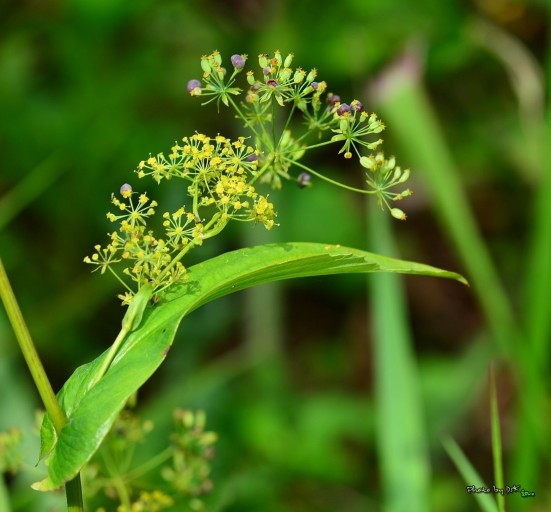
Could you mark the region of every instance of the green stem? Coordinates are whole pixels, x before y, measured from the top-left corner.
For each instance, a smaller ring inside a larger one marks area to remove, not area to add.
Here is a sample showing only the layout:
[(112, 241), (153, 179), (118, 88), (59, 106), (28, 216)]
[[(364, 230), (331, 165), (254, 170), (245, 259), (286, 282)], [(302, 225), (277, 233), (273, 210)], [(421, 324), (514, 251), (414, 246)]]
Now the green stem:
[(51, 419), (55, 429), (58, 435), (65, 424), (67, 420), (57, 401), (56, 397), (35, 347), (12, 289), (0, 257), (0, 295), (7, 313), (8, 318), (13, 329), (22, 353), (47, 412)]
[(120, 346), (128, 333), (128, 328), (122, 328), (110, 348), (99, 370), (91, 382), (90, 388), (92, 387), (104, 376), (112, 362)]
[(2, 474), (0, 474), (0, 510), (7, 512), (11, 512), (12, 510), (10, 503), (9, 495), (6, 483)]
[[(67, 424), (67, 419), (58, 402), (33, 342), (14, 294), (0, 257), (0, 296), (4, 305), (9, 320), (36, 387), (57, 434), (59, 436), (63, 427)], [(83, 512), (83, 503), (80, 477), (78, 473), (75, 478), (65, 484), (68, 512)]]
[(67, 512), (82, 512), (84, 511), (81, 481), (80, 477), (80, 473), (78, 473), (71, 481), (67, 482), (65, 486), (67, 506)]
[[(181, 260), (183, 256), (199, 243), (193, 239), (189, 244), (184, 247), (172, 260), (167, 266), (161, 274), (158, 279), (159, 282), (161, 282), (171, 269), (175, 266), (177, 262)], [(227, 223), (221, 223), (213, 229), (209, 231), (209, 227), (210, 228), (219, 221), (220, 213), (215, 213), (211, 219), (204, 227), (204, 232), (202, 240), (210, 238), (221, 231), (226, 224)]]
[(340, 141), (333, 141), (329, 140), (324, 142), (309, 145), (296, 150), (297, 151), (302, 150), (306, 151), (307, 150), (313, 149), (326, 146), (329, 145), (334, 144), (337, 142), (342, 142)]
[(126, 474), (126, 481), (131, 481), (139, 478), (164, 462), (170, 459), (172, 452), (172, 448), (167, 448), (156, 455), (140, 466), (134, 469)]
[(349, 186), (331, 179), (294, 160), (285, 159), (290, 163), (316, 176), (321, 179), (330, 183), (334, 185), (354, 192), (369, 195), (375, 194), (378, 192), (374, 190), (364, 190)]
[(293, 104), (282, 131), (276, 146), (275, 151), (278, 151), (283, 137), (283, 135), (288, 128), (292, 118), (292, 116), (295, 110), (295, 105)]
[(249, 123), (244, 115), (241, 111), (237, 104), (235, 102), (231, 97), (232, 96), (228, 96), (229, 101), (232, 106), (236, 111), (239, 117), (243, 120), (245, 124), (253, 133), (256, 137), (260, 138), (260, 134), (256, 131), (253, 124)]

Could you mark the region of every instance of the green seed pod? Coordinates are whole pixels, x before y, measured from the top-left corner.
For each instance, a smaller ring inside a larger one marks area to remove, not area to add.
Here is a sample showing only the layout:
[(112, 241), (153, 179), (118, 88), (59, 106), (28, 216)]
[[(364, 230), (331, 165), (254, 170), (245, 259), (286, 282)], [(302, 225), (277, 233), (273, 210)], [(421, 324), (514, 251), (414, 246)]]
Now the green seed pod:
[(202, 57), (201, 60), (201, 67), (204, 72), (208, 74), (210, 74), (211, 70), (211, 67), (206, 57)]
[(289, 68), (285, 68), (280, 72), (279, 76), (279, 80), (282, 82), (285, 81), (291, 76), (292, 70)]
[(401, 210), (397, 208), (392, 208), (390, 211), (391, 215), (395, 218), (399, 220), (406, 220), (407, 217), (405, 213)]
[(305, 76), (305, 72), (301, 69), (297, 69), (294, 74), (293, 80), (295, 84), (299, 84), (300, 83), (304, 80)]
[(315, 79), (317, 76), (317, 71), (316, 69), (312, 69), (308, 74), (306, 78), (307, 82), (310, 83), (315, 80)]
[(259, 58), (259, 64), (261, 68), (264, 68), (268, 66), (268, 55), (266, 54), (260, 54), (258, 58)]
[(375, 167), (374, 163), (372, 158), (366, 156), (362, 156), (360, 159), (360, 164), (365, 168), (371, 170)]
[(340, 131), (343, 132), (343, 133), (347, 131), (349, 127), (349, 119), (346, 117), (344, 117), (340, 119), (339, 126)]
[(286, 57), (283, 65), (285, 66), (283, 67), (289, 67), (293, 61), (294, 55), (295, 54), (291, 53), (286, 56), (288, 57)]
[(407, 181), (409, 177), (410, 173), (410, 171), (409, 169), (405, 169), (403, 172), (401, 177), (398, 183), (403, 183)]

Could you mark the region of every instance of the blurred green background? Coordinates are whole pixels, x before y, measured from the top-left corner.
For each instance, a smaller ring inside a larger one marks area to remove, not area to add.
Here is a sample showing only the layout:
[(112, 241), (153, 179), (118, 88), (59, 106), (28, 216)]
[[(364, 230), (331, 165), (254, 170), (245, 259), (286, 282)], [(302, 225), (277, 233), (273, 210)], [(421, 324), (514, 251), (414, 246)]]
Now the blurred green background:
[[(276, 50), (296, 53), (293, 65), (317, 69), (332, 91), (350, 99), (357, 98), (386, 121), (385, 151), (412, 169), (414, 196), (403, 203), (408, 222), (387, 224), (385, 213), (367, 209), (362, 199), (316, 181), (312, 189), (299, 190), (293, 184), (271, 195), (278, 208), (280, 227), (267, 233), (250, 225), (234, 226), (192, 255), (190, 263), (241, 246), (277, 240), (329, 242), (390, 254), (464, 273), (473, 286), (419, 277), (390, 281), (352, 276), (318, 278), (261, 287), (216, 301), (185, 319), (167, 361), (141, 392), (139, 412), (158, 426), (141, 452), (153, 454), (168, 429), (174, 407), (206, 409), (209, 427), (220, 435), (212, 476), (215, 484), (206, 509), (237, 512), (414, 510), (471, 511), (477, 506), (441, 443), (445, 435), (454, 437), (489, 486), (493, 481), (488, 385), (488, 362), (496, 364), (506, 483), (536, 492), (535, 498), (507, 497), (507, 510), (551, 510), (549, 431), (549, 351), (551, 216), (545, 202), (550, 195), (549, 116), (545, 117), (545, 98), (549, 91), (549, 4), (545, 1), (496, 0), (342, 1), (336, 3), (248, 0), (185, 2), (177, 0), (0, 2), (0, 253), (56, 391), (77, 366), (95, 358), (116, 337), (123, 312), (114, 279), (92, 275), (82, 260), (110, 229), (106, 216), (111, 194), (125, 182), (137, 182), (133, 169), (149, 154), (168, 150), (175, 140), (195, 132), (240, 136), (240, 124), (224, 110), (221, 115), (185, 94), (186, 81), (200, 77), (199, 57), (217, 48), (226, 60), (236, 52), (251, 56)], [(0, 430), (19, 425), (25, 432), (25, 459), (31, 467), (27, 475), (8, 479), (13, 511), (48, 510), (61, 500), (29, 491), (39, 442), (33, 427), (38, 400), (4, 313), (0, 313)], [(359, 176), (342, 176), (337, 158), (310, 162), (324, 173), (358, 186)], [(395, 450), (405, 433), (414, 435), (413, 454)], [(147, 190), (159, 202), (171, 200), (170, 189)], [(412, 457), (417, 460), (410, 472), (399, 473)]]

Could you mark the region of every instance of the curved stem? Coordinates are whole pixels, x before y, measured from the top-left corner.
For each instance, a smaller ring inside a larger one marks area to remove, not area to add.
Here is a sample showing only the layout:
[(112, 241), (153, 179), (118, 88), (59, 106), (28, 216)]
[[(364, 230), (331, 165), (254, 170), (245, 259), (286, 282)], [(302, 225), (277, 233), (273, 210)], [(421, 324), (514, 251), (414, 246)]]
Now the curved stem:
[(288, 162), (296, 166), (301, 168), (309, 173), (314, 175), (321, 179), (330, 183), (334, 185), (348, 190), (364, 194), (371, 195), (378, 193), (374, 190), (364, 190), (349, 186), (331, 179), (323, 175), (300, 163), (299, 162), (287, 159)]

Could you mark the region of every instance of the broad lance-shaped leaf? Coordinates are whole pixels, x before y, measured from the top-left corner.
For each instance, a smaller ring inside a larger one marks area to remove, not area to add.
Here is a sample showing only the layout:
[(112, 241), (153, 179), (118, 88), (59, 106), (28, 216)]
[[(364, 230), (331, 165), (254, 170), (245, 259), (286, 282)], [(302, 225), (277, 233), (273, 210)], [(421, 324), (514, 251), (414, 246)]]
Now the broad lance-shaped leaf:
[(233, 251), (211, 259), (189, 268), (185, 282), (171, 286), (156, 305), (147, 305), (140, 326), (129, 335), (106, 373), (90, 390), (88, 386), (106, 354), (106, 352), (90, 363), (78, 368), (65, 384), (58, 397), (69, 420), (57, 440), (50, 422), (46, 419), (43, 424), (41, 457), (51, 453), (48, 461), (49, 477), (33, 485), (35, 489), (46, 491), (56, 489), (74, 477), (96, 451), (128, 398), (144, 384), (163, 361), (172, 343), (179, 323), (184, 316), (205, 303), (233, 292), (266, 282), (299, 277), (349, 273), (389, 272), (449, 278), (468, 284), (462, 276), (426, 265), (394, 259), (354, 249), (332, 245), (304, 243), (283, 243), (265, 245)]

